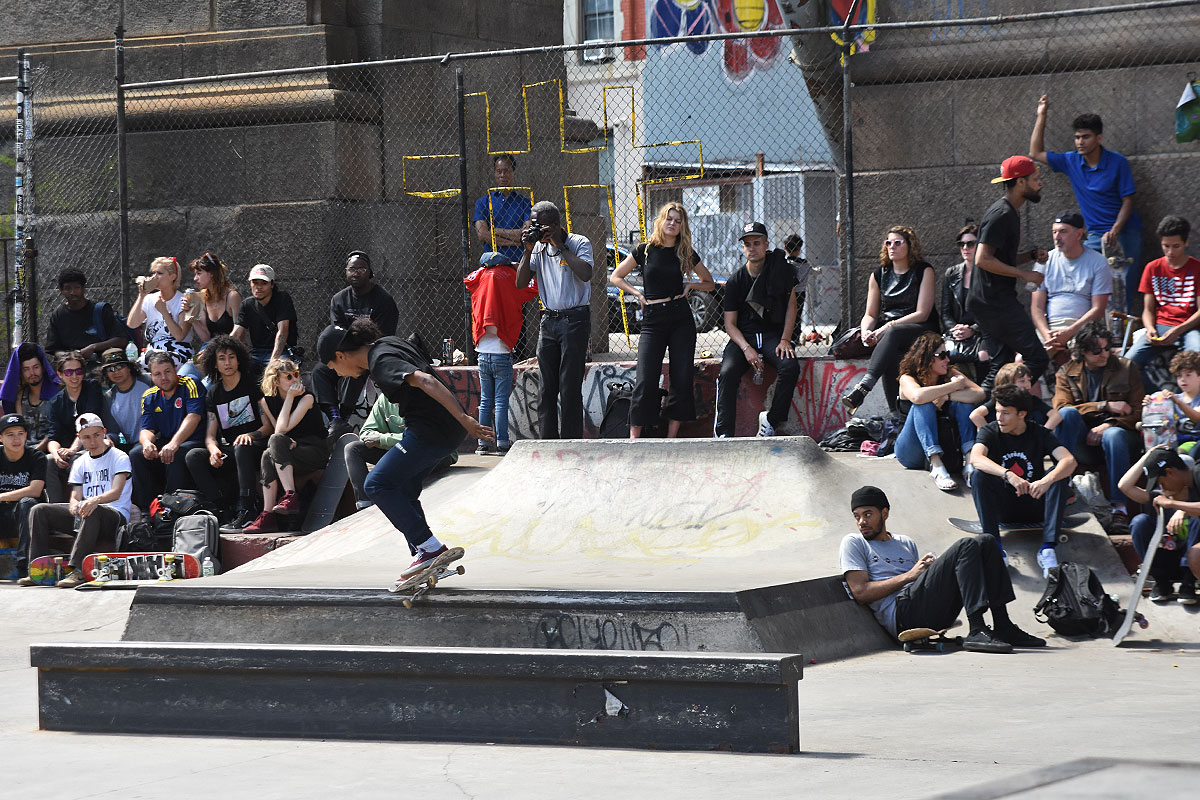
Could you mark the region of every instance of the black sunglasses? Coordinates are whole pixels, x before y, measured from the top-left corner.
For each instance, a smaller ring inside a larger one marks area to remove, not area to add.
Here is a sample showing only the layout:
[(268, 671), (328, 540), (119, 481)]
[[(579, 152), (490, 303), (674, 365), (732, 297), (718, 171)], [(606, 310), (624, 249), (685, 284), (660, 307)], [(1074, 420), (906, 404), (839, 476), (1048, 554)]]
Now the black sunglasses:
[(949, 354), (947, 350), (943, 350), (936, 352), (933, 356), (934, 359), (944, 359), (949, 358)]

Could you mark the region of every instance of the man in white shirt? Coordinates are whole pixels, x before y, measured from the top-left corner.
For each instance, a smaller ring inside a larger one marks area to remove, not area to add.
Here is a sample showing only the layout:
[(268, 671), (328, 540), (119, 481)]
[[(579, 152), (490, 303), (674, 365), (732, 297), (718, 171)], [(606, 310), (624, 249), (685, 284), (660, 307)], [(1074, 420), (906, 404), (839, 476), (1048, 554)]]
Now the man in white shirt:
[[(39, 504), (30, 513), (30, 561), (50, 553), (49, 538), (51, 532), (74, 533), (75, 540), (68, 562), (70, 572), (55, 585), (61, 588), (74, 588), (87, 580), (82, 571), (83, 560), (95, 550), (99, 537), (114, 538), (118, 529), (128, 521), (131, 504), (130, 458), (107, 438), (107, 431), (98, 414), (86, 413), (77, 418), (76, 427), (80, 441), (86, 452), (74, 461), (68, 480), (71, 492), (69, 503)], [(32, 580), (26, 578), (17, 582), (21, 585), (34, 585)]]
[(1056, 215), (1052, 228), (1055, 249), (1050, 252), (1046, 264), (1034, 264), (1034, 270), (1046, 276), (1041, 286), (1032, 293), (1031, 314), (1035, 327), (1051, 358), (1067, 354), (1070, 341), (1085, 324), (1094, 320), (1103, 322), (1112, 290), (1112, 273), (1107, 261), (1099, 252), (1083, 246), (1087, 233), (1082, 215), (1073, 210), (1065, 210)]

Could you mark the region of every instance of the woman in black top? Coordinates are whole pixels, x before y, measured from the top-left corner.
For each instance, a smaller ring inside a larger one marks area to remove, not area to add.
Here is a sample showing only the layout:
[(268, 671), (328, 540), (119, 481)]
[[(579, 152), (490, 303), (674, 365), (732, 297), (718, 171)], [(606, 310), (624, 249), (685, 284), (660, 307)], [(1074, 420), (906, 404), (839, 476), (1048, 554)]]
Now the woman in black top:
[(229, 281), (225, 265), (212, 253), (207, 252), (189, 263), (198, 292), (185, 295), (181, 309), (193, 323), (193, 329), (199, 343), (198, 348), (202, 348), (216, 336), (230, 334), (234, 326), (234, 319), (241, 305), (242, 297)]
[(978, 226), (970, 223), (959, 230), (956, 241), (964, 260), (948, 268), (943, 276), (939, 308), (943, 330), (952, 364), (974, 364), (982, 362), (985, 366), (977, 375), (986, 374), (986, 365), (991, 355), (983, 341), (980, 327), (973, 314), (966, 310), (966, 299), (973, 278), (975, 253), (978, 241)]
[(866, 374), (856, 387), (841, 398), (843, 403), (851, 414), (861, 405), (878, 380), (882, 377), (889, 410), (896, 410), (899, 389), (898, 370), (900, 360), (918, 336), (927, 331), (938, 331), (938, 318), (933, 312), (934, 306), (936, 277), (932, 267), (922, 259), (920, 244), (913, 229), (905, 226), (894, 226), (888, 229), (880, 254), (880, 267), (870, 275), (866, 311), (861, 321), (862, 343), (874, 347)]
[[(686, 211), (680, 203), (670, 201), (660, 209), (647, 243), (640, 245), (618, 266), (609, 279), (611, 284), (636, 297), (644, 313), (639, 338), (637, 371), (630, 412), (630, 438), (640, 438), (644, 427), (657, 425), (660, 419), (660, 398), (658, 384), (665, 352), (670, 351), (670, 385), (667, 401), (661, 412), (668, 420), (667, 436), (677, 437), (681, 422), (696, 419), (693, 380), (696, 328), (687, 297), (690, 291), (712, 291), (716, 284), (692, 248)], [(643, 285), (640, 290), (625, 279), (636, 266), (642, 271)]]

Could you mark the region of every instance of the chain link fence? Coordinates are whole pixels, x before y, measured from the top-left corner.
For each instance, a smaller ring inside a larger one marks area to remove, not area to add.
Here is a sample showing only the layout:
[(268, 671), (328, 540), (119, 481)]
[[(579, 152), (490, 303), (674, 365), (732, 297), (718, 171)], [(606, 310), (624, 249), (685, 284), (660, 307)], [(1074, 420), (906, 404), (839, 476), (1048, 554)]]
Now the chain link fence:
[[(662, 203), (678, 199), (688, 208), (695, 248), (718, 282), (717, 291), (692, 298), (700, 356), (719, 356), (724, 344), (721, 283), (743, 262), (735, 232), (749, 219), (766, 222), (773, 247), (798, 234), (811, 269), (798, 331), (804, 356), (823, 354), (835, 326), (858, 319), (884, 231), (893, 224), (912, 225), (938, 271), (959, 260), (953, 236), (967, 218), (978, 219), (999, 192), (989, 183), (1004, 156), (1027, 152), (1037, 97), (1049, 92), (1053, 110), (1046, 143), (1051, 150), (1071, 150), (1071, 116), (1093, 110), (1106, 119), (1105, 144), (1133, 155), (1140, 210), (1148, 230), (1188, 192), (1194, 168), (1178, 169), (1188, 150), (1171, 142), (1174, 101), (1199, 48), (1194, 0), (996, 18), (994, 0), (966, 0), (930, 21), (928, 5), (866, 2), (856, 19), (874, 27), (828, 27), (829, 17), (791, 11), (796, 4), (765, 0), (758, 32), (411, 59), (123, 84), (129, 273), (121, 256), (117, 105), (110, 52), (83, 61), (52, 53), (32, 58), (37, 135), (31, 160), (38, 236), (37, 284), (41, 320), (59, 303), (54, 278), (62, 268), (78, 267), (89, 275), (89, 295), (128, 308), (129, 275), (144, 274), (154, 256), (175, 254), (183, 263), (209, 250), (221, 257), (244, 295), (251, 266), (270, 263), (298, 308), (301, 344), (309, 348), (328, 317), (328, 298), (343, 285), (344, 256), (355, 248), (369, 252), (377, 280), (399, 303), (401, 331), (416, 330), (431, 344), (449, 338), (469, 353), (469, 303), (461, 279), (493, 245), (487, 223), (509, 224), (497, 218), (493, 157), (507, 153), (516, 164), (512, 189), (530, 201), (553, 200), (595, 249), (592, 357), (628, 360), (637, 346), (637, 305), (607, 286), (607, 273), (632, 250)], [(1026, 236), (1045, 247), (1054, 211), (1074, 204), (1066, 178), (1054, 178), (1040, 206), (1026, 206)], [(654, 7), (678, 6), (677, 31), (697, 30), (685, 14), (717, 5), (662, 0)], [(852, 42), (848, 125), (843, 114), (844, 40)], [(537, 316), (530, 308), (517, 355), (532, 356)], [(132, 47), (129, 59), (155, 57)], [(480, 197), (485, 225), (474, 224)]]

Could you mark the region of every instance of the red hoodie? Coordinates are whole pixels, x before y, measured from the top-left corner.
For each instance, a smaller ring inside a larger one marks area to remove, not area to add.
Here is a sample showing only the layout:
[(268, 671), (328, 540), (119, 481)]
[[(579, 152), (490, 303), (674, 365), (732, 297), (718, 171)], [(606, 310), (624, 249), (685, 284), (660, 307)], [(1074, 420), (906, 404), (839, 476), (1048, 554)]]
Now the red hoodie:
[(499, 265), (490, 267), (481, 267), (466, 277), (464, 283), (472, 298), (472, 336), (476, 345), (485, 334), (487, 326), (495, 326), (497, 336), (512, 350), (518, 340), (523, 319), (522, 305), (538, 296), (535, 280), (527, 288), (517, 288), (516, 283), (516, 270), (510, 266)]

